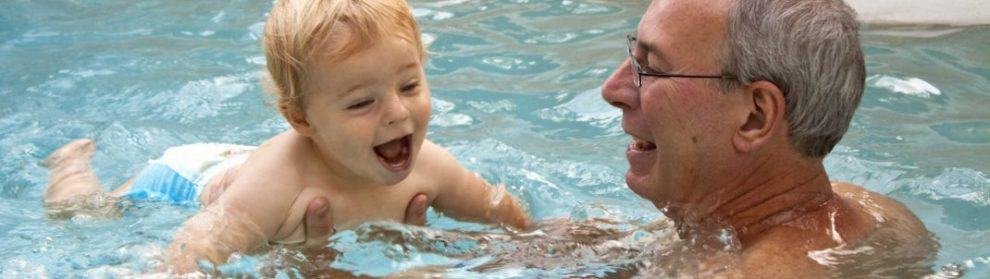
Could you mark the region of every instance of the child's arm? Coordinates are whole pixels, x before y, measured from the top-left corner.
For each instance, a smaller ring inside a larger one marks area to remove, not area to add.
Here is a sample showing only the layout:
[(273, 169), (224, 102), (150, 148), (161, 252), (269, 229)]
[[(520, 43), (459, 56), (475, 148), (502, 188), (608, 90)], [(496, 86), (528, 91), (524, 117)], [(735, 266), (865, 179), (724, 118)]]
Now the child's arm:
[(529, 223), (527, 215), (518, 202), (502, 185), (494, 186), (489, 184), (482, 178), (475, 173), (466, 169), (451, 155), (444, 149), (434, 144), (430, 140), (425, 140), (422, 149), (423, 154), (420, 158), (430, 161), (429, 168), (425, 170), (438, 176), (439, 186), (433, 205), (438, 210), (455, 218), (507, 225), (520, 229), (525, 229)]
[(197, 261), (206, 260), (215, 265), (226, 263), (229, 256), (234, 253), (245, 253), (253, 251), (267, 243), (275, 234), (287, 216), (298, 191), (286, 191), (288, 187), (278, 187), (256, 180), (257, 183), (234, 185), (226, 190), (217, 201), (188, 220), (183, 225), (175, 234), (168, 250), (166, 263), (176, 275), (197, 271)]

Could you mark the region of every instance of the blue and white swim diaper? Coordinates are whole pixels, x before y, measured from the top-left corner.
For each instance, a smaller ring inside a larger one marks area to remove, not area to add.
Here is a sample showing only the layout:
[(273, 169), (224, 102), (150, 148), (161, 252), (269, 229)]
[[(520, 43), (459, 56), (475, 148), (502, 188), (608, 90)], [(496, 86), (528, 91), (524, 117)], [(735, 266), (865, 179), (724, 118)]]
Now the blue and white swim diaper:
[(173, 147), (166, 150), (162, 157), (151, 161), (134, 179), (129, 190), (121, 196), (134, 200), (156, 200), (198, 206), (200, 202), (199, 196), (205, 186), (212, 178), (233, 166), (242, 164), (256, 147), (240, 145), (212, 143), (199, 143)]

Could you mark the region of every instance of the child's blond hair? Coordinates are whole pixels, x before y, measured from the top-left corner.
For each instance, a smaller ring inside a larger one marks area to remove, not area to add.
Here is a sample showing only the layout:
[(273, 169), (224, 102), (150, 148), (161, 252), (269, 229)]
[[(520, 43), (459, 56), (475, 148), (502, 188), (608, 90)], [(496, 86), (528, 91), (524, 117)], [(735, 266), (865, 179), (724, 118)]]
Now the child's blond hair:
[(425, 58), (426, 53), (420, 37), (420, 31), (410, 8), (405, 0), (278, 0), (270, 13), (264, 29), (264, 46), (267, 62), (267, 66), (272, 82), (269, 91), (278, 98), (277, 103), (279, 110), (285, 113), (288, 108), (303, 109), (306, 93), (302, 89), (301, 82), (304, 75), (305, 63), (315, 55), (330, 61), (338, 61), (368, 48), (377, 41), (386, 36), (396, 36), (416, 47), (421, 61)]

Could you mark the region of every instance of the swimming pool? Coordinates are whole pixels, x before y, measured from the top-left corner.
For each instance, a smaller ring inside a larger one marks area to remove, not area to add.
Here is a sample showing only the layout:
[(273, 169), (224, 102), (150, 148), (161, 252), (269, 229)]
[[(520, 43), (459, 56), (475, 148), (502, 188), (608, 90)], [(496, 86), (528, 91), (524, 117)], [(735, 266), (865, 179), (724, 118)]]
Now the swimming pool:
[[(599, 86), (624, 57), (624, 34), (633, 31), (646, 4), (639, 1), (450, 1), (412, 1), (432, 56), (426, 69), (433, 93), (434, 112), (429, 136), (491, 182), (505, 184), (526, 203), (534, 220), (570, 219), (579, 221), (573, 226), (547, 221), (538, 232), (514, 236), (496, 229), (431, 215), (428, 229), (376, 224), (338, 234), (330, 248), (338, 257), (302, 259), (299, 253), (284, 249), (237, 259), (224, 272), (272, 275), (335, 271), (359, 275), (381, 276), (402, 270), (458, 277), (529, 277), (602, 276), (645, 257), (644, 251), (671, 236), (669, 228), (642, 229), (637, 226), (662, 217), (652, 205), (625, 188), (623, 174), (627, 166), (623, 153), (629, 138), (620, 130), (620, 113), (600, 100)], [(118, 219), (77, 218), (65, 221), (49, 221), (41, 204), (47, 172), (38, 162), (50, 151), (76, 137), (94, 138), (99, 146), (93, 165), (105, 185), (119, 185), (170, 146), (198, 142), (257, 144), (288, 126), (266, 105), (257, 77), (264, 64), (259, 39), (269, 1), (191, 1), (100, 1), (5, 1), (0, 4), (0, 165), (0, 277), (119, 277), (153, 272), (174, 230), (196, 210), (154, 203), (134, 204)], [(968, 278), (990, 277), (990, 109), (989, 28), (868, 27), (862, 32), (868, 71), (867, 91), (847, 136), (825, 162), (832, 179), (850, 181), (901, 200), (919, 216), (942, 243), (935, 270), (963, 271)]]

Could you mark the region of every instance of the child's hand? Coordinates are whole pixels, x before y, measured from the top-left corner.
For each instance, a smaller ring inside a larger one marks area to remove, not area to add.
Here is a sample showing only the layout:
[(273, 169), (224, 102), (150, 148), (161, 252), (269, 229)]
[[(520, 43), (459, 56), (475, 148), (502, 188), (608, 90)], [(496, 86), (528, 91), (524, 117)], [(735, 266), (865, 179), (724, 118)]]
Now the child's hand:
[(217, 245), (202, 241), (195, 241), (187, 239), (174, 242), (169, 245), (166, 260), (166, 266), (170, 272), (177, 275), (192, 274), (200, 271), (197, 263), (201, 260), (209, 261), (215, 265), (221, 264), (226, 262), (228, 256), (234, 251), (228, 251), (228, 249), (223, 249)]
[(493, 209), (497, 220), (504, 225), (512, 226), (517, 229), (523, 230), (528, 227), (528, 215), (519, 203), (517, 199), (507, 192), (506, 187), (501, 184), (493, 188), (498, 192), (494, 194), (493, 202), (497, 202), (497, 206)]

